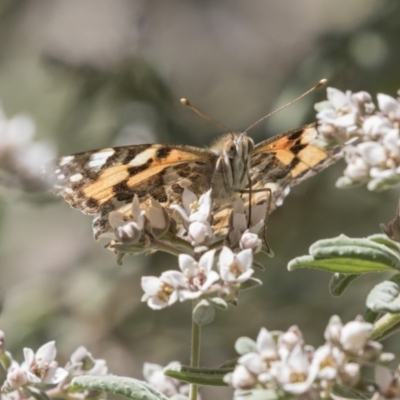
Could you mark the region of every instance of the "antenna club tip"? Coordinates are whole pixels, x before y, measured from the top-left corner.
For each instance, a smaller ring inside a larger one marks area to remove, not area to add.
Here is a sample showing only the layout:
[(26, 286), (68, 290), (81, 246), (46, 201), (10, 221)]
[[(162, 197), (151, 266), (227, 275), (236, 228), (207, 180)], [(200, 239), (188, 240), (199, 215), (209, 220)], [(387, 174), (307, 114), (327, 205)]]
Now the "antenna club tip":
[(321, 79), (317, 84), (316, 88), (318, 88), (324, 85), (328, 82), (328, 80), (324, 78), (325, 79)]
[(180, 100), (181, 104), (185, 105), (186, 106), (190, 106), (190, 102), (185, 98), (181, 98)]

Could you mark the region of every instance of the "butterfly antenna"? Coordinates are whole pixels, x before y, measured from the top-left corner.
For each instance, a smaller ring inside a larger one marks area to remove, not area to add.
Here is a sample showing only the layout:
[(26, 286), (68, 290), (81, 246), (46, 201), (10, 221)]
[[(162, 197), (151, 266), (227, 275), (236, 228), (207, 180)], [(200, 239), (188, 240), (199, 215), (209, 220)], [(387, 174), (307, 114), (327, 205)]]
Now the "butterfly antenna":
[(186, 98), (183, 98), (180, 100), (182, 104), (190, 109), (198, 115), (204, 119), (212, 123), (222, 129), (233, 137), (233, 133), (225, 126), (221, 123), (208, 116), (204, 114), (192, 105)]
[(266, 115), (248, 127), (245, 131), (246, 132), (247, 132), (254, 127), (262, 122), (266, 119), (278, 112), (291, 105), (304, 97), (327, 83), (327, 79), (321, 79), (317, 84), (295, 99), (277, 109), (270, 113)]

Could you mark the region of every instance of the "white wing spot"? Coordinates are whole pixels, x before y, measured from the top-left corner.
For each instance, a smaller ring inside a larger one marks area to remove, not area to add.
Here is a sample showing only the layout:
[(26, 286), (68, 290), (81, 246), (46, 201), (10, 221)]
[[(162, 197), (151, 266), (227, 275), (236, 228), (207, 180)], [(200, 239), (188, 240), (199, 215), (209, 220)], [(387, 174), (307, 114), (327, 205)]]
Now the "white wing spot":
[(107, 162), (108, 158), (112, 156), (115, 152), (115, 150), (111, 148), (109, 148), (92, 154), (88, 163), (88, 167), (91, 168), (96, 169), (100, 169)]
[(63, 180), (65, 177), (65, 175), (63, 174), (61, 174), (57, 176), (58, 181), (59, 180)]
[(74, 156), (68, 156), (61, 158), (61, 159), (59, 163), (60, 166), (66, 165), (67, 164), (73, 160), (74, 158)]
[(83, 177), (83, 175), (79, 173), (75, 174), (70, 177), (70, 181), (72, 182), (76, 182), (82, 179)]
[(155, 149), (153, 148), (148, 148), (135, 156), (129, 163), (131, 165), (135, 166), (139, 166), (145, 164), (150, 158), (154, 157), (155, 151)]

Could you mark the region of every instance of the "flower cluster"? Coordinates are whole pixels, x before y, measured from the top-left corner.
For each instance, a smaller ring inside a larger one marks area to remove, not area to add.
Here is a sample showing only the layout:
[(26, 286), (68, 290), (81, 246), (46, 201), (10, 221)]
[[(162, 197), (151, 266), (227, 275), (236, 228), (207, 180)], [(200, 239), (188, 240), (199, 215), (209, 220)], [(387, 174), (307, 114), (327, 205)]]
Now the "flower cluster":
[(34, 141), (35, 127), (33, 120), (29, 117), (25, 115), (16, 115), (9, 120), (0, 107), (0, 178), (3, 185), (9, 187), (17, 187), (31, 191), (45, 188), (47, 184), (41, 170), (41, 166), (54, 157), (54, 150), (49, 144), (42, 141)]
[(327, 101), (316, 104), (317, 116), (319, 124), (318, 130), (322, 141), (329, 145), (333, 143), (344, 145), (344, 153), (347, 166), (342, 177), (337, 182), (338, 187), (343, 188), (366, 183), (369, 190), (382, 190), (400, 183), (400, 98), (396, 99), (385, 94), (377, 94), (378, 110), (375, 106), (369, 93), (365, 92), (353, 93), (349, 91), (344, 93), (337, 89), (327, 88)]
[(22, 398), (24, 393), (31, 388), (36, 388), (40, 390), (52, 390), (52, 395), (62, 397), (66, 394), (70, 385), (72, 378), (82, 375), (107, 375), (108, 369), (105, 360), (93, 358), (86, 348), (80, 347), (74, 352), (64, 368), (60, 367), (55, 359), (57, 353), (54, 341), (49, 342), (40, 347), (36, 352), (28, 348), (24, 348), (24, 361), (20, 364), (12, 358), (11, 354), (4, 350), (4, 333), (0, 331), (3, 345), (3, 352), (0, 361), (7, 374), (6, 378), (1, 389), (2, 393), (2, 398), (7, 399)]
[(210, 250), (204, 253), (198, 261), (188, 254), (180, 254), (178, 259), (180, 271), (176, 271), (172, 270), (163, 272), (160, 277), (142, 277), (142, 287), (145, 293), (142, 299), (153, 309), (160, 309), (173, 304), (177, 301), (191, 300), (206, 296), (217, 295), (230, 302), (235, 302), (240, 285), (245, 282), (251, 282), (254, 286), (262, 283), (258, 280), (251, 277), (254, 272), (252, 267), (253, 261), (252, 251), (249, 249), (243, 250), (235, 255), (229, 247), (223, 247), (218, 258), (218, 272), (213, 269), (216, 250)]
[[(370, 340), (371, 324), (365, 322), (360, 318), (343, 325), (339, 317), (333, 316), (330, 321), (325, 331), (326, 343), (317, 349), (305, 344), (301, 331), (295, 325), (285, 332), (271, 332), (262, 328), (255, 343), (247, 338), (238, 339), (236, 347), (241, 355), (233, 372), (225, 376), (225, 380), (236, 389), (235, 398), (241, 399), (251, 391), (263, 391), (280, 395), (287, 395), (304, 396), (304, 398), (328, 398), (335, 384), (349, 387), (362, 386), (360, 369), (363, 365), (375, 365), (393, 360), (393, 355), (389, 353), (382, 353), (382, 345), (377, 342)], [(379, 382), (385, 381), (386, 385), (380, 388), (383, 392), (394, 385), (387, 377)]]
[[(263, 230), (267, 208), (266, 204), (257, 205), (247, 209), (241, 199), (235, 200), (229, 220), (229, 226), (224, 237), (220, 238), (214, 235), (212, 223), (212, 207), (211, 190), (199, 197), (185, 188), (182, 197), (182, 205), (172, 204), (168, 213), (155, 199), (150, 199), (148, 203), (140, 204), (137, 195), (133, 199), (130, 218), (114, 210), (109, 216), (110, 231), (101, 236), (113, 239), (107, 247), (117, 252), (120, 258), (127, 253), (150, 252), (160, 250), (168, 252), (178, 256), (179, 270), (169, 270), (162, 273), (160, 277), (142, 277), (142, 287), (145, 293), (142, 300), (147, 302), (152, 309), (161, 309), (171, 305), (178, 301), (192, 300), (216, 295), (228, 302), (235, 303), (240, 289), (261, 285), (260, 281), (253, 278), (253, 254), (261, 250), (264, 246), (258, 234)], [(216, 263), (217, 270), (213, 269)]]

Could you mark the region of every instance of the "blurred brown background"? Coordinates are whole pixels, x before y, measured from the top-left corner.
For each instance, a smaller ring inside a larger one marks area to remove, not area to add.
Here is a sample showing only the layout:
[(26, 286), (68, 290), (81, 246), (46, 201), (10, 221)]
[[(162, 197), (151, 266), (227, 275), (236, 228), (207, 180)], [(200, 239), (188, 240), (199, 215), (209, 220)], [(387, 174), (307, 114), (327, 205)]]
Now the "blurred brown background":
[[(179, 98), (185, 97), (207, 114), (217, 119), (232, 129), (244, 129), (263, 115), (297, 96), (323, 78), (329, 78), (329, 84), (342, 90), (382, 92), (395, 96), (400, 84), (400, 3), (388, 0), (330, 0), (264, 1), (260, 0), (166, 1), (136, 0), (1, 0), (0, 5), (0, 99), (8, 116), (24, 111), (36, 120), (38, 137), (52, 140), (61, 155), (112, 145), (149, 142), (180, 143), (203, 146), (218, 138), (219, 130), (180, 105)], [(1, 189), (0, 226), (1, 287), (4, 303), (0, 326), (7, 334), (7, 346), (21, 362), (23, 346), (35, 348), (55, 338), (62, 364), (78, 345), (86, 345), (95, 357), (107, 359), (111, 371), (117, 374), (141, 377), (142, 362), (147, 361), (163, 364), (175, 359), (187, 363), (189, 354), (190, 303), (179, 304), (160, 312), (152, 311), (141, 301), (140, 277), (176, 267), (176, 260), (165, 255), (127, 257), (122, 268), (116, 265), (115, 256), (92, 239), (91, 218), (71, 209), (60, 199), (48, 196), (29, 196)], [(335, 313), (347, 320), (364, 311), (365, 294), (382, 277), (370, 276), (359, 280), (338, 300), (328, 293), (329, 274), (310, 270), (287, 272), (286, 265), (291, 258), (308, 253), (308, 246), (318, 239), (337, 235), (362, 236), (378, 232), (380, 222), (386, 222), (394, 215), (399, 193), (370, 193), (364, 188), (341, 192), (333, 186), (344, 166), (340, 164), (294, 189), (284, 205), (269, 219), (268, 232), (270, 243), (276, 255), (273, 259), (257, 258), (266, 265), (266, 271), (256, 275), (265, 282), (263, 287), (242, 294), (238, 308), (218, 313), (216, 322), (204, 328), (202, 359), (204, 365), (213, 366), (235, 355), (233, 348), (236, 337), (243, 335), (254, 337), (262, 326), (272, 329), (285, 329), (297, 323), (310, 343), (321, 344), (323, 331), (330, 315)], [(313, 104), (326, 96), (324, 88), (278, 114), (250, 132), (256, 141), (315, 120)], [(225, 391), (214, 391), (225, 398)]]

